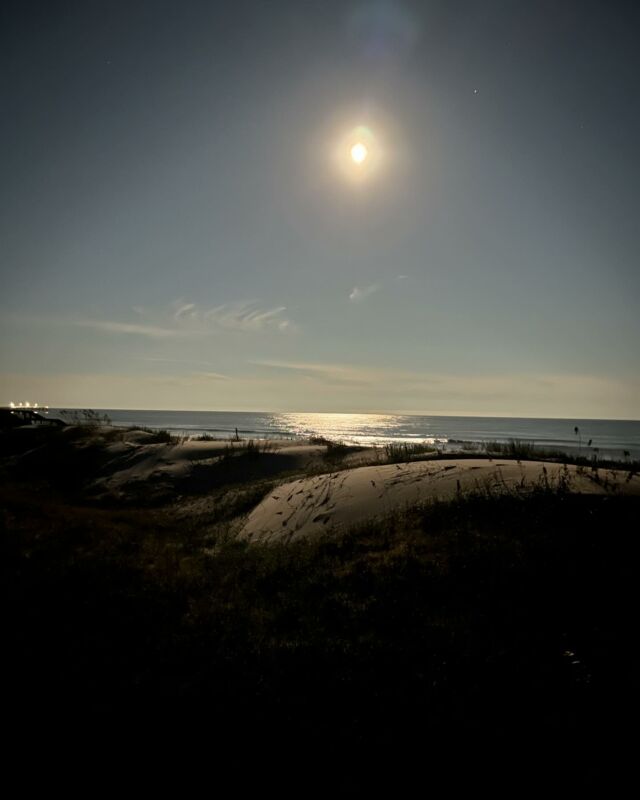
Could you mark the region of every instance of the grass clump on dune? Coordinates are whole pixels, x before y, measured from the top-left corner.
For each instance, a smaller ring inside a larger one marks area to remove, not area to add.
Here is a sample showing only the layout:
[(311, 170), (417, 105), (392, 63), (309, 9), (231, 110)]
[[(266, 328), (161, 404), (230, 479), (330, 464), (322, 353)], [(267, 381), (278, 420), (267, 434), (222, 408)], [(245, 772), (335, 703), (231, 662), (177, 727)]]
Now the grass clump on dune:
[(389, 443), (384, 446), (384, 451), (387, 463), (398, 463), (408, 461), (413, 459), (417, 456), (426, 455), (437, 453), (437, 448), (431, 444), (423, 443), (413, 443), (402, 442), (398, 443)]
[[(490, 455), (500, 455), (504, 457), (529, 460), (534, 460), (545, 455), (544, 451), (536, 450), (534, 443), (512, 439), (507, 442), (487, 441), (484, 445), (485, 452)], [(559, 455), (555, 453), (552, 455)]]
[[(631, 460), (629, 451), (623, 450), (623, 459), (608, 459), (600, 458), (598, 448), (593, 448), (591, 456), (577, 455), (559, 450), (545, 449), (537, 446), (532, 442), (528, 442), (516, 439), (512, 439), (507, 442), (489, 441), (483, 444), (473, 445), (473, 448), (478, 448), (489, 456), (497, 455), (508, 458), (527, 460), (544, 460), (572, 464), (583, 467), (633, 470), (634, 473), (640, 471), (640, 462)], [(463, 445), (463, 450), (472, 449)]]
[(126, 438), (126, 433), (135, 433), (140, 432), (148, 435), (144, 439), (144, 444), (160, 444), (179, 443), (182, 438), (165, 429), (161, 429), (138, 425), (134, 425), (121, 429), (122, 433), (122, 438)]

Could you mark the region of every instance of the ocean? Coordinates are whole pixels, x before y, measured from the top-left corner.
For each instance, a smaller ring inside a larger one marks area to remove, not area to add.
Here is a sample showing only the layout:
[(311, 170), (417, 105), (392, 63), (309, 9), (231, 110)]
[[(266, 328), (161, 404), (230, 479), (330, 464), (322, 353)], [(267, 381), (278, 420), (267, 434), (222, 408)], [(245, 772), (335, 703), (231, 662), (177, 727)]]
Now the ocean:
[[(185, 436), (209, 435), (222, 438), (233, 437), (237, 428), (239, 436), (246, 438), (304, 438), (315, 436), (362, 445), (381, 445), (397, 442), (423, 442), (436, 445), (447, 451), (459, 450), (463, 443), (508, 442), (513, 439), (533, 444), (537, 447), (590, 456), (597, 454), (601, 458), (623, 460), (626, 450), (632, 459), (640, 459), (640, 421), (594, 420), (435, 416), (388, 414), (215, 412), (131, 410), (115, 410), (105, 409), (98, 412), (108, 416), (115, 426), (140, 426), (166, 430)], [(51, 409), (51, 416), (62, 412)]]

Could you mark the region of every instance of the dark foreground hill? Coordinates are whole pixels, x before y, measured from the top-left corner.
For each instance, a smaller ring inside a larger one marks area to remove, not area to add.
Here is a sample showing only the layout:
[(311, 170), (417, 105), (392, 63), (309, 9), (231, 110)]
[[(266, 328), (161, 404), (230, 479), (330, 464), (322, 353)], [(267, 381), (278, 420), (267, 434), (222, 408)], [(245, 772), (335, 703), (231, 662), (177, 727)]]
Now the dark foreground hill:
[[(238, 540), (227, 525), (179, 512), (179, 504), (123, 508), (95, 503), (40, 473), (30, 480), (6, 476), (0, 489), (3, 587), (8, 620), (4, 632), (8, 719), (16, 731), (26, 724), (32, 730), (65, 718), (86, 729), (146, 729), (170, 738), (201, 730), (217, 751), (256, 748), (291, 758), (329, 747), (338, 753), (426, 753), (436, 743), (450, 743), (449, 754), (465, 745), (500, 748), (521, 743), (521, 755), (543, 745), (557, 753), (574, 746), (586, 753), (616, 744), (622, 755), (638, 674), (634, 643), (637, 625), (638, 497), (572, 495), (559, 488), (499, 497), (470, 496), (411, 509), (336, 535), (287, 544), (257, 545)], [(235, 495), (234, 513), (248, 510), (265, 491)], [(583, 775), (597, 774), (603, 764), (585, 757)]]

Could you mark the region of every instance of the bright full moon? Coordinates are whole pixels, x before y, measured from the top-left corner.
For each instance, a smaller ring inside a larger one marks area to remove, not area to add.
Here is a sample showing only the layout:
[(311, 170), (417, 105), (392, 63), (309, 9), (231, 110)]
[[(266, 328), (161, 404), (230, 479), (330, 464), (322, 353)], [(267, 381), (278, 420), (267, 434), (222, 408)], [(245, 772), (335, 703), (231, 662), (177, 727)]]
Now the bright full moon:
[(331, 151), (333, 161), (346, 182), (354, 186), (366, 186), (377, 177), (382, 166), (382, 150), (379, 142), (370, 128), (364, 125), (360, 125), (350, 130), (346, 130), (340, 138), (336, 139)]
[(353, 161), (357, 164), (362, 164), (367, 157), (368, 153), (368, 148), (361, 142), (357, 142), (359, 143), (354, 144), (350, 151), (351, 157)]

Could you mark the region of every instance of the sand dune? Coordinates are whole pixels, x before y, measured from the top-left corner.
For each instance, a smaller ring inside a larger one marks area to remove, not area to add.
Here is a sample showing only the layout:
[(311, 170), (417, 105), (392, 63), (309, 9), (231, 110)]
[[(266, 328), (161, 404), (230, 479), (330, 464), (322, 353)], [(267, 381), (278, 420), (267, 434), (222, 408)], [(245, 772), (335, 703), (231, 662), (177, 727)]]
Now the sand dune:
[(448, 499), (476, 490), (499, 492), (518, 488), (526, 491), (545, 483), (556, 487), (562, 480), (575, 493), (625, 493), (640, 494), (640, 476), (629, 477), (627, 472), (601, 469), (597, 472), (572, 466), (541, 462), (479, 459), (441, 460), (363, 467), (305, 478), (280, 486), (259, 504), (249, 516), (239, 536), (254, 541), (289, 541), (322, 533), (331, 527), (347, 527), (422, 502), (438, 499)]
[[(132, 432), (133, 436), (127, 435), (125, 441), (118, 441), (105, 447), (106, 460), (101, 469), (101, 474), (93, 483), (94, 491), (121, 497), (144, 485), (148, 491), (179, 486), (187, 490), (192, 483), (205, 484), (209, 480), (223, 482), (231, 471), (230, 462), (224, 460), (232, 450), (239, 458), (247, 454), (247, 442), (230, 440), (210, 441), (189, 440), (180, 442), (158, 443), (146, 443), (144, 432)], [(259, 458), (256, 462), (235, 471), (252, 478), (290, 471), (305, 469), (325, 453), (324, 446), (297, 443), (286, 440), (255, 441), (255, 447), (260, 449)], [(241, 479), (242, 475), (234, 473), (236, 480)]]

